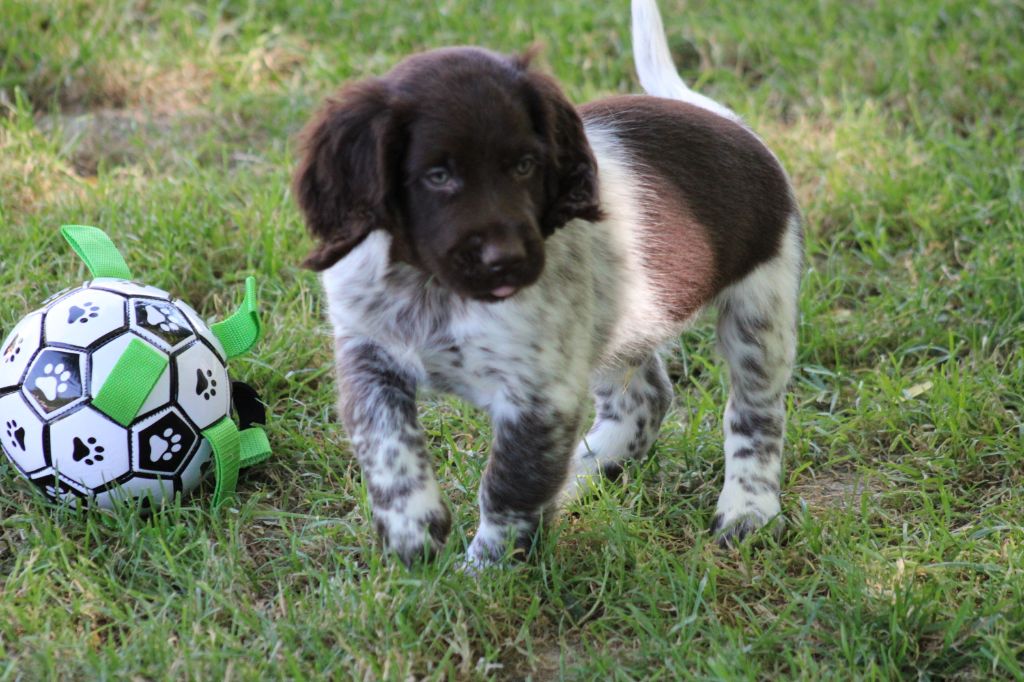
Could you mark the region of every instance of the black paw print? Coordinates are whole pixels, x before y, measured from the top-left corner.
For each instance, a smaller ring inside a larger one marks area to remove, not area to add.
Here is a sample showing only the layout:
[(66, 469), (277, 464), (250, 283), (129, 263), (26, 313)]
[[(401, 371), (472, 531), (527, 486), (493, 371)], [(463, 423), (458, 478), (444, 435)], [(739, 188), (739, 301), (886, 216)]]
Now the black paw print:
[(26, 450), (25, 441), (25, 431), (23, 427), (20, 427), (16, 420), (12, 419), (5, 423), (8, 438), (11, 442), (17, 445), (23, 452)]
[(85, 302), (82, 307), (73, 304), (69, 310), (68, 321), (68, 325), (77, 322), (84, 324), (98, 317), (100, 309), (99, 306), (91, 302)]
[(18, 333), (3, 352), (4, 362), (9, 363), (14, 362), (17, 357), (21, 352), (24, 341), (24, 338)]
[(213, 378), (213, 371), (208, 369), (207, 370), (197, 369), (196, 395), (201, 395), (205, 400), (209, 400), (216, 395), (217, 380)]
[(104, 458), (102, 454), (105, 450), (104, 446), (96, 445), (97, 441), (95, 437), (90, 437), (84, 442), (76, 436), (73, 440), (74, 449), (72, 455), (75, 462), (85, 461), (85, 464), (91, 466), (98, 462), (102, 462)]

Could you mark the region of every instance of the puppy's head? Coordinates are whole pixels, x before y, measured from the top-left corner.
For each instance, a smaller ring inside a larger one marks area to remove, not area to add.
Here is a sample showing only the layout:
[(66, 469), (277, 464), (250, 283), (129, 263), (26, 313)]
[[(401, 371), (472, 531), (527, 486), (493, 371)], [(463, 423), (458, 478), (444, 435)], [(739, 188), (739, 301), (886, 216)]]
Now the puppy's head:
[(485, 301), (501, 300), (538, 280), (544, 265), (544, 239), (571, 219), (599, 220), (596, 166), (578, 115), (551, 78), (529, 70), (529, 57), (507, 57), (476, 48), (450, 48), (419, 54), (404, 61), (384, 77), (350, 84), (329, 100), (304, 130), (302, 158), (295, 175), (295, 193), (310, 230), (320, 242), (305, 263), (316, 271), (326, 269), (345, 256), (374, 229), (385, 229), (393, 235), (392, 257), (415, 264), (461, 295)]

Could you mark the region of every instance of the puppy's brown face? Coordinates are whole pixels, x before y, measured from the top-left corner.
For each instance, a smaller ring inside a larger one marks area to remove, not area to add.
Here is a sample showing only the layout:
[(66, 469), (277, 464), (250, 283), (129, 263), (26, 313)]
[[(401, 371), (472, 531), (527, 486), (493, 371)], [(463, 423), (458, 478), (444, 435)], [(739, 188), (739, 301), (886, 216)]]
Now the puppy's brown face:
[(543, 238), (540, 227), (546, 202), (544, 175), (550, 153), (526, 101), (523, 82), (516, 83), (501, 73), (470, 85), (433, 80), (434, 87), (425, 89), (406, 130), (406, 149), (402, 166), (402, 210), (411, 246), (422, 265), (446, 285), (466, 296), (487, 300), (504, 298), (539, 278), (544, 264)]
[(312, 233), (322, 241), (306, 263), (321, 271), (343, 257), (373, 229), (388, 229), (394, 237), (393, 257), (413, 263), (462, 296), (488, 301), (502, 300), (538, 280), (544, 265), (543, 239), (571, 218), (598, 219), (595, 165), (578, 116), (550, 79), (527, 70), (527, 59), (505, 57), (476, 48), (451, 48), (409, 57), (384, 78), (357, 83), (342, 90), (306, 128), (304, 156), (295, 177), (296, 195)]

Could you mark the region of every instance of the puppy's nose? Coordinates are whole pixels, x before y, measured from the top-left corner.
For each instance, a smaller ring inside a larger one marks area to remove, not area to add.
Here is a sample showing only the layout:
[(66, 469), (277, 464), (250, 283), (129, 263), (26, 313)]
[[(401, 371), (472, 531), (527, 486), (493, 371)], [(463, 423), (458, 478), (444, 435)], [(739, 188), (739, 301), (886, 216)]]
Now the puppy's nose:
[(481, 264), (490, 271), (495, 273), (509, 269), (525, 261), (527, 256), (525, 244), (520, 239), (513, 237), (506, 237), (486, 240), (481, 249), (480, 256)]

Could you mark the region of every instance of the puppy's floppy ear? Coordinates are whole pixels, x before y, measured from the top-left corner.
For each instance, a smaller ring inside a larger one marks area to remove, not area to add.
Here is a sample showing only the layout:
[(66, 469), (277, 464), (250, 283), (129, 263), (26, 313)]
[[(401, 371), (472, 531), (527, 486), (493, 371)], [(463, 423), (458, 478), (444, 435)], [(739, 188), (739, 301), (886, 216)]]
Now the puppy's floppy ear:
[(515, 59), (516, 66), (523, 70), (526, 88), (525, 96), (536, 126), (550, 149), (545, 178), (547, 201), (541, 217), (541, 230), (546, 237), (575, 217), (590, 221), (599, 220), (604, 216), (599, 206), (597, 164), (585, 135), (581, 119), (572, 104), (567, 100), (554, 80), (546, 75), (528, 70), (529, 62), (536, 50), (534, 49)]
[(375, 229), (395, 230), (398, 213), (388, 200), (396, 166), (393, 158), (397, 144), (397, 131), (389, 101), (387, 83), (381, 79), (372, 79), (347, 86), (328, 100), (302, 132), (302, 155), (293, 179), (294, 193), (309, 230), (320, 242), (303, 264), (313, 270), (322, 271), (341, 259)]

